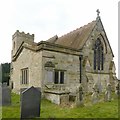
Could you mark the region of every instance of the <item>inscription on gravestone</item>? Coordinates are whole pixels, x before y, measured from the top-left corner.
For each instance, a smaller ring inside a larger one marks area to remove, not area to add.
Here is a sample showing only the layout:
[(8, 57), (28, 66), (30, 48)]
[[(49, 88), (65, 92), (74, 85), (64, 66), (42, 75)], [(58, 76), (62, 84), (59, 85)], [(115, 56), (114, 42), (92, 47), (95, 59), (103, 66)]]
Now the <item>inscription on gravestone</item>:
[(35, 89), (33, 86), (29, 88), (22, 91), (21, 94), (21, 118), (29, 118), (40, 117), (40, 106), (41, 100), (40, 102), (41, 96), (41, 94), (40, 89), (39, 91), (36, 87)]

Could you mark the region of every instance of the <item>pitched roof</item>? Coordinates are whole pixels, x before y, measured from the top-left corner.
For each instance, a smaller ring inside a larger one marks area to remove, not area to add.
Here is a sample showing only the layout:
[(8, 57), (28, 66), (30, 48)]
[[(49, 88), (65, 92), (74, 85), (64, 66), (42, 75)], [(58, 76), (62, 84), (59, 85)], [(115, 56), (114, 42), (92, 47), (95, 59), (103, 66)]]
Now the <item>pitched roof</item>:
[(51, 39), (47, 40), (47, 42), (51, 42), (52, 43), (61, 45), (72, 48), (77, 49), (81, 49), (88, 38), (94, 27), (96, 23), (96, 21), (91, 21), (93, 22), (86, 24), (88, 25), (84, 25), (84, 26), (77, 29), (58, 38), (56, 37), (52, 37), (56, 39)]

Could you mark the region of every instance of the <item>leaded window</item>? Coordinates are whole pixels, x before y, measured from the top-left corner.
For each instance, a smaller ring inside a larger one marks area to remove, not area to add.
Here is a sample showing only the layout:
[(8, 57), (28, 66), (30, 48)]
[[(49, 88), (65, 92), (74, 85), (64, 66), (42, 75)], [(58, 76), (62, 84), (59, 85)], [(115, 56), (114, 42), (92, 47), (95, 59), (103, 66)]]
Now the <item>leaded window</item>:
[(64, 84), (64, 72), (65, 71), (55, 70), (55, 74), (54, 81), (55, 84)]
[(103, 62), (104, 64), (104, 59), (103, 46), (101, 40), (98, 38), (95, 43), (94, 46), (94, 70), (103, 70), (104, 69)]
[(22, 74), (21, 78), (22, 76), (21, 80), (21, 84), (28, 84), (29, 78), (28, 72), (28, 68), (23, 68), (25, 69), (21, 69), (21, 76)]

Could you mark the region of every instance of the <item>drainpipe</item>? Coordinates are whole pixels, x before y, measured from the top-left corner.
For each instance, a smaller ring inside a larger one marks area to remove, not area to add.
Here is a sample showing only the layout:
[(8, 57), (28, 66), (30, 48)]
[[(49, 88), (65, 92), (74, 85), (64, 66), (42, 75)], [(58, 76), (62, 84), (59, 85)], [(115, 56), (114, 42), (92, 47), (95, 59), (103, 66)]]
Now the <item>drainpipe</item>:
[(79, 56), (80, 66), (80, 84), (82, 81), (82, 61), (83, 55), (81, 55)]

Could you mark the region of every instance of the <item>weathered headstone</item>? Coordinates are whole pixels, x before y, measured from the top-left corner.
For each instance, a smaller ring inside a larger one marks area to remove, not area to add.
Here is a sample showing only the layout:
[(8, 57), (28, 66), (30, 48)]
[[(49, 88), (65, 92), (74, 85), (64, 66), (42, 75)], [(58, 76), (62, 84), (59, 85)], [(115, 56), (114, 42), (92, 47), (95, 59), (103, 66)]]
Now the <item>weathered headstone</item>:
[(0, 81), (0, 87), (2, 87), (2, 83)]
[(106, 88), (105, 95), (105, 101), (111, 101), (111, 91), (112, 87), (111, 89), (111, 85), (112, 84), (108, 83)]
[(77, 91), (76, 102), (76, 106), (83, 106), (83, 89), (81, 85), (80, 85)]
[(99, 101), (99, 97), (98, 99), (99, 95), (99, 93), (98, 95), (99, 91), (96, 84), (94, 84), (93, 88), (92, 101), (93, 104), (97, 103)]
[(4, 106), (11, 105), (11, 91), (10, 87), (7, 86), (7, 84), (2, 84), (4, 85), (0, 86), (0, 106)]
[(120, 96), (120, 83), (117, 83), (115, 87), (115, 94), (118, 96)]
[(0, 85), (0, 107), (2, 104), (2, 85)]
[(21, 118), (29, 118), (40, 117), (40, 110), (41, 98), (41, 94), (40, 90), (39, 90), (36, 88), (32, 86), (32, 87), (29, 88), (22, 91), (21, 94)]

